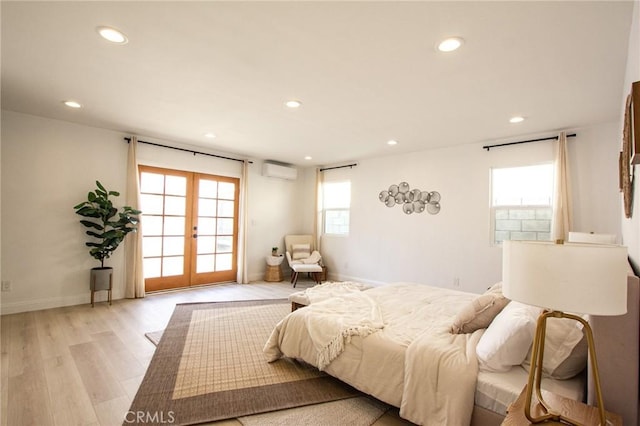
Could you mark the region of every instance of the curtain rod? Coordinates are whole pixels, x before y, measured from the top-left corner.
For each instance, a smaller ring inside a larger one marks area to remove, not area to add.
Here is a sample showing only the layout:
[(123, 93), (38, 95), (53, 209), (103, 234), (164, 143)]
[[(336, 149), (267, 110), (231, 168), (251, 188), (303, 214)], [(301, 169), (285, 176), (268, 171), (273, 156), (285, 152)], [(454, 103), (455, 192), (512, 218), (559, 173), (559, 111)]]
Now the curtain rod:
[[(191, 153), (195, 156), (196, 154), (214, 157), (233, 161), (244, 162), (245, 160), (234, 158), (219, 155), (191, 150), (188, 149), (171, 146), (146, 141), (138, 140), (138, 143), (146, 144), (159, 147), (177, 150)], [(124, 139), (128, 144), (131, 140), (131, 138), (125, 137)], [(247, 163), (253, 164), (252, 160)]]
[[(490, 145), (483, 146), (482, 148), (487, 150), (488, 151), (492, 148), (505, 146), (512, 145), (528, 143), (541, 141), (552, 140), (557, 140), (559, 136), (555, 136), (551, 137), (543, 138), (521, 141), (513, 142), (500, 144)], [(566, 135), (566, 137), (573, 137), (578, 136), (574, 133)]]
[(358, 165), (357, 163), (354, 163), (350, 164), (339, 166), (323, 168), (319, 168), (322, 173), (323, 171), (336, 169), (345, 168), (350, 167), (348, 168), (353, 168), (353, 167)]

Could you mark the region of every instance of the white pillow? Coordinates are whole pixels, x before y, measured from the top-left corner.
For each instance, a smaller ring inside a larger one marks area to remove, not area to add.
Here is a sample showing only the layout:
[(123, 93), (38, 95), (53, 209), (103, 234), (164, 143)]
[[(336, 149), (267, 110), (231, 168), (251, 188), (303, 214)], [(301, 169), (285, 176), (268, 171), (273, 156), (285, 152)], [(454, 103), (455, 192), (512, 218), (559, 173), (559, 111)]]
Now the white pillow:
[(310, 244), (293, 244), (292, 247), (292, 259), (294, 260), (305, 259), (309, 257), (311, 253), (310, 250)]
[(481, 371), (498, 372), (506, 372), (513, 366), (522, 364), (528, 353), (533, 341), (537, 319), (541, 312), (541, 308), (523, 304), (512, 300), (494, 319), (484, 333), (477, 344), (476, 353)]
[[(566, 318), (552, 318), (547, 318), (543, 364), (543, 376), (551, 377), (557, 379), (567, 379), (572, 377), (581, 372), (586, 365), (588, 348), (582, 328), (582, 324), (574, 320)], [(524, 369), (530, 370), (531, 350), (527, 356), (523, 364)]]

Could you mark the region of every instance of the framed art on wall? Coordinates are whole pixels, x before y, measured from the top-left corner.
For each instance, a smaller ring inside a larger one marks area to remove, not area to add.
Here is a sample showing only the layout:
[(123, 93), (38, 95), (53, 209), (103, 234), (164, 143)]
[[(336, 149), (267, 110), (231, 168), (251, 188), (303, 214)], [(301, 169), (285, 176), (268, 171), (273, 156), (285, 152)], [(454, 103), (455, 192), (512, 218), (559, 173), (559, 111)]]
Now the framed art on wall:
[[(632, 92), (627, 97), (625, 105), (624, 116), (622, 150), (620, 154), (619, 163), (619, 170), (620, 188), (623, 194), (625, 218), (632, 218), (633, 196), (633, 174), (634, 170), (633, 166), (636, 161), (640, 162), (640, 150), (635, 147), (633, 123), (633, 85)], [(640, 98), (640, 94), (636, 98), (636, 103)], [(637, 87), (637, 83), (633, 84)]]
[(629, 132), (630, 144), (632, 148), (631, 164), (633, 165), (640, 164), (640, 81), (632, 83), (631, 102), (629, 113)]

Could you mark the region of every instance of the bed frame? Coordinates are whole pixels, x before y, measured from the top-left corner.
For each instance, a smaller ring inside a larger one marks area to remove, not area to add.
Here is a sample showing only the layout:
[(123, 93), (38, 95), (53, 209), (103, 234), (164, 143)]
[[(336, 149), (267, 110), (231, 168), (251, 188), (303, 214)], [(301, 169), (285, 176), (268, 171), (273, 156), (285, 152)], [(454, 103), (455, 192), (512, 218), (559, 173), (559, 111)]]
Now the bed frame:
[[(613, 317), (591, 316), (589, 321), (593, 330), (599, 369), (599, 373), (605, 409), (623, 416), (623, 425), (635, 426), (639, 425), (638, 420), (639, 409), (640, 335), (640, 279), (631, 273), (628, 276), (627, 314)], [(475, 405), (470, 426), (499, 426), (505, 420), (503, 416)], [(588, 370), (587, 403), (595, 405), (595, 389), (589, 366)]]
[[(593, 316), (589, 320), (593, 330), (601, 385), (605, 409), (623, 416), (623, 425), (638, 426), (639, 400), (640, 306), (640, 279), (631, 273), (628, 276), (627, 314), (613, 317)], [(588, 403), (595, 406), (595, 390), (592, 377), (588, 377)]]

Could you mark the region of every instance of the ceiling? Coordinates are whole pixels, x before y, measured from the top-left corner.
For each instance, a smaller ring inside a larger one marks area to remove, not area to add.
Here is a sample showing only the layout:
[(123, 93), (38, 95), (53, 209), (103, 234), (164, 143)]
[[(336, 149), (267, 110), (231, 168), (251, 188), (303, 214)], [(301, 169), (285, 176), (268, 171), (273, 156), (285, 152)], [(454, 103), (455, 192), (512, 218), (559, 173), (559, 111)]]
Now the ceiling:
[[(145, 140), (160, 140), (243, 157), (269, 159), (297, 165), (329, 165), (371, 157), (462, 144), (500, 140), (619, 120), (633, 2), (536, 2), (328, 2), (15, 2), (1, 1), (1, 102), (4, 109), (134, 134)], [(122, 30), (130, 42), (116, 46), (99, 37), (95, 28), (104, 24)], [(442, 38), (456, 35), (466, 40), (456, 52), (440, 53), (434, 47)], [(61, 103), (69, 98), (82, 103), (83, 109), (70, 109)], [(285, 100), (298, 99), (303, 105), (295, 110), (284, 107)], [(516, 115), (527, 117), (523, 123), (509, 124), (509, 117)], [(399, 141), (395, 147), (386, 144), (391, 138)], [(217, 135), (214, 139), (203, 137), (208, 131)]]

